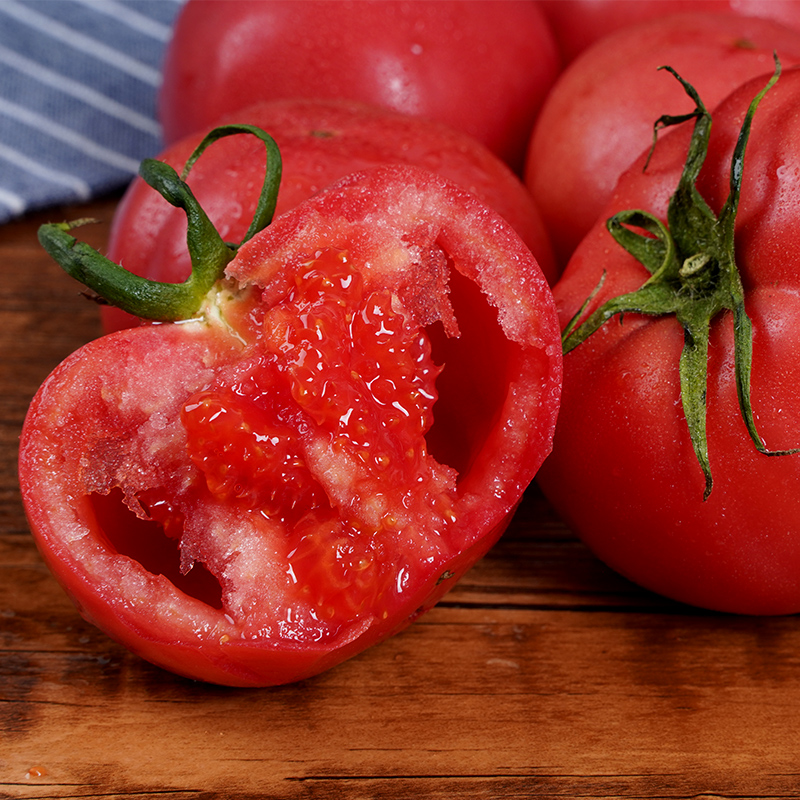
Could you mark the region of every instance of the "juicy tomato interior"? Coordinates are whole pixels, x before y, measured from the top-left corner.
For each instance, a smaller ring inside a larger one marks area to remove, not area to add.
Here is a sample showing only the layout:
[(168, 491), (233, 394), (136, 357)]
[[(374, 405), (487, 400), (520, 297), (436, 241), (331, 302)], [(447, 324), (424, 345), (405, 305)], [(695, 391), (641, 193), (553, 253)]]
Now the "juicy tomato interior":
[(498, 422), (508, 385), (509, 361), (521, 349), (506, 337), (498, 322), (496, 312), (487, 302), (478, 286), (455, 269), (450, 269), (449, 298), (457, 314), (459, 333), (457, 337), (447, 335), (439, 323), (428, 328), (427, 332), (435, 361), (445, 367), (437, 379), (438, 396), (434, 423), (426, 437), (429, 451), (439, 461), (455, 468), (460, 478), (467, 475), (486, 438)]
[(229, 369), (218, 370), (216, 382), (187, 397), (181, 412), (187, 455), (197, 470), (196, 484), (176, 498), (175, 487), (153, 488), (136, 495), (144, 514), (128, 511), (119, 492), (93, 496), (94, 514), (114, 549), (139, 561), (150, 572), (167, 576), (180, 590), (216, 608), (229, 608), (220, 568), (201, 552), (189, 564), (182, 562), (179, 544), (193, 502), (216, 503), (268, 524), (265, 535), (280, 531), (278, 546), (285, 553), (287, 597), (312, 609), (315, 619), (330, 626), (329, 634), (362, 610), (385, 614), (410, 580), (414, 562), (432, 562), (437, 554), (448, 553), (447, 529), (455, 521), (458, 474), (466, 471), (493, 424), (502, 399), (505, 365), (493, 340), (504, 335), (478, 287), (452, 269), (450, 299), (459, 313), (460, 338), (447, 337), (440, 322), (421, 328), (391, 289), (366, 285), (362, 274), (349, 262), (346, 250), (320, 250), (301, 267), (287, 296), (268, 309), (254, 301), (241, 334), (246, 350)]
[(216, 609), (222, 609), (222, 595), (220, 583), (200, 562), (195, 563), (191, 570), (185, 573), (181, 571), (179, 540), (170, 536), (170, 532), (179, 536), (180, 523), (176, 526), (176, 517), (173, 512), (163, 521), (158, 521), (159, 511), (157, 506), (151, 509), (152, 519), (141, 519), (125, 507), (121, 490), (116, 489), (107, 494), (94, 493), (91, 497), (92, 507), (100, 529), (113, 549), (135, 560), (151, 573), (164, 575), (180, 590)]

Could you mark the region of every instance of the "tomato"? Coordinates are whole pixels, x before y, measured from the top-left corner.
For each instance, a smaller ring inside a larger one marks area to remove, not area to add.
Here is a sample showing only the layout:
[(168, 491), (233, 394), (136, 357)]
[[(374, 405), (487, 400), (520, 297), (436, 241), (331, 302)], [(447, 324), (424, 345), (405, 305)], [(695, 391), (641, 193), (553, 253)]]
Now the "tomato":
[[(557, 278), (552, 248), (539, 213), (526, 188), (508, 167), (474, 138), (438, 123), (351, 101), (314, 101), (292, 99), (259, 103), (232, 116), (230, 120), (255, 124), (271, 133), (280, 147), (284, 167), (276, 212), (285, 211), (337, 179), (366, 167), (390, 163), (403, 163), (428, 168), (462, 185), (506, 218), (531, 249), (551, 283)], [(108, 247), (109, 257), (133, 272), (156, 280), (176, 281), (186, 279), (191, 269), (185, 241), (186, 217), (139, 178), (132, 183), (115, 212)], [(263, 149), (253, 137), (245, 136), (222, 139), (206, 150), (187, 178), (196, 196), (226, 239), (240, 241), (252, 216), (264, 170)], [(203, 136), (190, 135), (162, 152), (158, 158), (181, 169)], [(135, 319), (115, 307), (102, 309), (104, 329), (111, 331), (137, 323)]]
[(771, 21), (728, 14), (699, 13), (664, 17), (618, 31), (593, 46), (565, 70), (544, 105), (531, 138), (525, 180), (549, 230), (558, 261), (563, 265), (606, 205), (618, 178), (634, 158), (652, 144), (654, 122), (663, 114), (677, 115), (691, 111), (692, 105), (677, 82), (658, 67), (668, 65), (689, 76), (709, 109), (748, 79), (771, 70), (773, 53), (776, 49), (785, 65), (800, 62), (800, 32)]
[(683, 12), (728, 11), (741, 15), (771, 19), (791, 27), (800, 29), (800, 4), (795, 0), (634, 0), (537, 0), (547, 16), (565, 63), (569, 63), (592, 44), (621, 28), (659, 17)]
[(521, 170), (527, 141), (536, 113), (561, 68), (555, 42), (541, 9), (529, 0), (374, 0), (368, 3), (336, 0), (188, 0), (178, 16), (164, 62), (159, 111), (167, 143), (211, 127), (228, 114), (258, 101), (285, 98), (348, 98), (443, 122), (477, 138), (516, 170)]
[[(401, 629), (436, 602), (499, 537), (551, 444), (560, 393), (561, 356), (557, 316), (549, 287), (528, 249), (502, 218), (462, 188), (418, 167), (388, 166), (353, 174), (291, 209), (241, 246), (195, 316), (182, 321), (143, 325), (98, 338), (67, 358), (46, 381), (32, 402), (22, 433), (19, 470), (23, 498), (34, 536), (47, 563), (85, 617), (147, 660), (191, 678), (237, 686), (260, 686), (299, 680), (321, 672)], [(83, 265), (84, 251), (58, 234), (56, 251), (62, 244)]]
[[(627, 312), (621, 320), (610, 321), (565, 355), (564, 392), (554, 448), (538, 478), (546, 494), (568, 522), (602, 560), (638, 584), (683, 602), (720, 611), (753, 614), (783, 614), (800, 612), (800, 455), (791, 452), (800, 444), (800, 185), (797, 178), (800, 146), (796, 122), (800, 91), (800, 70), (787, 70), (761, 101), (752, 120), (737, 211), (732, 218), (724, 208), (731, 184), (732, 153), (750, 102), (767, 83), (767, 75), (744, 84), (714, 110), (708, 154), (695, 186), (714, 216), (735, 221), (732, 232), (726, 223), (716, 226), (724, 241), (731, 239), (741, 287), (730, 295), (742, 298), (713, 314), (708, 332), (707, 383), (697, 381), (687, 411), (678, 360), (703, 342), (696, 325), (669, 316)], [(599, 222), (577, 249), (555, 293), (563, 326), (574, 316), (605, 272), (606, 279), (584, 313), (591, 314), (602, 302), (640, 288), (650, 273), (613, 239), (605, 225)], [(607, 214), (642, 208), (662, 221), (667, 218), (668, 199), (678, 184), (692, 133), (685, 124), (661, 138), (645, 171), (642, 159), (621, 177)], [(685, 276), (678, 282), (705, 304), (725, 261), (716, 255), (705, 264), (695, 254), (708, 252), (692, 236), (678, 245), (677, 265), (686, 264)], [(707, 444), (707, 476), (694, 446)], [(690, 434), (689, 418), (696, 419), (701, 435)], [(754, 425), (746, 423), (749, 404)]]

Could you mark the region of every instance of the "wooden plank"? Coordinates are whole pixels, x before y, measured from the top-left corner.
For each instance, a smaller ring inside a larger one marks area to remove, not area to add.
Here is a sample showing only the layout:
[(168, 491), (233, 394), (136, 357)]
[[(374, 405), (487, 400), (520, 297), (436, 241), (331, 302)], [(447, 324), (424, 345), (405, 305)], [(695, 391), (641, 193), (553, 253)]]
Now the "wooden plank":
[[(53, 796), (71, 796), (77, 787), (100, 786), (117, 793), (202, 790), (295, 798), (310, 784), (321, 794), (347, 789), (348, 796), (390, 796), (402, 786), (424, 796), (453, 796), (483, 784), (490, 793), (516, 786), (519, 792), (579, 792), (592, 796), (659, 796), (703, 784), (719, 794), (755, 795), (787, 790), (797, 777), (798, 691), (774, 693), (775, 683), (797, 674), (797, 658), (783, 655), (800, 644), (794, 625), (775, 623), (765, 632), (735, 619), (724, 625), (700, 616), (627, 615), (622, 626), (616, 613), (438, 609), (405, 633), (317, 679), (272, 690), (228, 690), (198, 685), (169, 676), (100, 641), (80, 624), (60, 634), (68, 643), (59, 650), (17, 653), (7, 663), (13, 670), (4, 721), (6, 774), (21, 780), (36, 766), (46, 773), (35, 782)], [(774, 642), (754, 660), (754, 640)], [(716, 670), (709, 670), (708, 653), (716, 653)]]

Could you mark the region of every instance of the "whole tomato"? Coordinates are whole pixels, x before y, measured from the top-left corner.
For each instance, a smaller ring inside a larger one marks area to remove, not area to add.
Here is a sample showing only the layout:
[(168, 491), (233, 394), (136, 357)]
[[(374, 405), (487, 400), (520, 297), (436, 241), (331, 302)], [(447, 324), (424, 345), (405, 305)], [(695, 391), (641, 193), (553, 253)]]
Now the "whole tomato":
[(233, 252), (208, 224), (184, 182), (162, 162), (147, 163), (147, 179), (188, 211), (195, 258), (188, 284), (143, 283), (73, 238), (67, 224), (43, 226), (39, 238), (67, 269), (133, 310), (165, 321), (108, 334), (72, 354), (48, 377), (31, 404), (22, 433), (19, 468), (22, 495), (34, 537), (49, 567), (85, 617), (146, 660), (191, 678), (238, 686), (273, 685), (313, 676), (403, 628), (438, 600), (500, 536), (551, 444), (560, 394), (561, 356), (557, 318), (549, 286), (529, 251), (505, 221), (471, 194), (427, 170), (395, 165), (355, 173), (288, 211)]
[(800, 29), (800, 3), (796, 0), (538, 0), (547, 17), (557, 41), (565, 63), (569, 63), (592, 44), (619, 29), (658, 17), (687, 12), (720, 11), (770, 19)]
[(742, 83), (771, 69), (773, 54), (776, 50), (785, 66), (800, 62), (800, 32), (772, 21), (725, 13), (692, 13), (662, 17), (617, 31), (588, 49), (563, 72), (542, 109), (531, 139), (524, 178), (544, 219), (562, 267), (609, 200), (620, 173), (652, 143), (654, 125), (662, 114), (677, 115), (691, 111), (692, 105), (675, 79), (658, 68), (667, 65), (688, 76), (710, 109)]
[[(455, 181), (501, 214), (516, 230), (535, 255), (548, 280), (554, 282), (557, 276), (550, 242), (539, 213), (524, 185), (498, 157), (469, 135), (439, 123), (352, 101), (288, 99), (259, 103), (231, 115), (227, 122), (254, 124), (270, 132), (281, 150), (282, 176), (276, 211), (279, 215), (344, 175), (367, 167), (393, 163), (421, 166)], [(186, 216), (149, 187), (140, 177), (133, 181), (114, 213), (107, 255), (133, 273), (156, 280), (179, 281), (189, 277), (191, 266), (186, 244)], [(208, 148), (192, 168), (187, 180), (197, 198), (225, 240), (241, 241), (253, 216), (264, 172), (264, 149), (254, 137), (245, 135), (221, 139)], [(166, 149), (158, 158), (181, 170), (204, 135), (190, 135)], [(103, 325), (108, 332), (137, 323), (135, 318), (110, 305), (102, 309)]]
[(158, 109), (167, 143), (216, 125), (221, 118), (256, 101), (283, 98), (343, 98), (357, 100), (440, 121), (473, 135), (517, 170), (521, 170), (528, 136), (537, 112), (560, 67), (555, 41), (541, 9), (531, 0), (357, 0), (189, 0), (179, 13), (165, 59)]
[[(645, 170), (643, 158), (621, 177), (608, 212), (610, 223), (599, 222), (576, 251), (555, 293), (563, 327), (578, 313), (580, 326), (569, 323), (563, 397), (553, 452), (540, 473), (540, 485), (564, 518), (602, 560), (635, 582), (664, 595), (705, 608), (748, 614), (782, 614), (800, 612), (800, 455), (794, 450), (800, 443), (800, 140), (796, 122), (800, 96), (800, 70), (787, 70), (761, 100), (753, 116), (747, 109), (767, 84), (768, 74), (745, 84), (715, 109), (707, 155), (708, 115), (697, 117), (705, 133), (687, 122), (660, 140)], [(587, 315), (607, 321), (571, 350), (589, 328), (582, 327)]]

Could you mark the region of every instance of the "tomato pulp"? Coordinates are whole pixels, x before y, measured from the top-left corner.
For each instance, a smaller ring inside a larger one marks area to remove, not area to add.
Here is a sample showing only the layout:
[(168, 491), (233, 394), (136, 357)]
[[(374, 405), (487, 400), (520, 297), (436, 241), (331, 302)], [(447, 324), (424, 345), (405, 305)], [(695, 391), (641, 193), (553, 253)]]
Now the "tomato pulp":
[(86, 617), (144, 658), (184, 676), (231, 685), (267, 685), (308, 678), (398, 631), (436, 602), (499, 537), (550, 447), (560, 395), (560, 338), (551, 292), (531, 253), (503, 220), (466, 191), (421, 169), (389, 167), (350, 176), (293, 209), (243, 245), (196, 319), (123, 330), (91, 342), (59, 366), (33, 400), (21, 439), (20, 480), (32, 531), (48, 564)]

